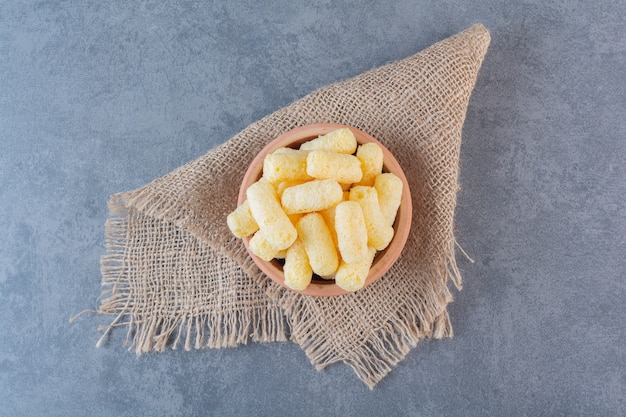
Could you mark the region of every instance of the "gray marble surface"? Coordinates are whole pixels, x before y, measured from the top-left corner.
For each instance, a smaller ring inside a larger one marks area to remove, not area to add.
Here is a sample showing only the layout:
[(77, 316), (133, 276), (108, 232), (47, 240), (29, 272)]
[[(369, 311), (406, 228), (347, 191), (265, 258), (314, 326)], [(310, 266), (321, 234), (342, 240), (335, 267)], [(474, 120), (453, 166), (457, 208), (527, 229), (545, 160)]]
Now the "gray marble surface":
[[(621, 416), (626, 415), (626, 213), (624, 197), (626, 190), (626, 4), (622, 1), (515, 2), (409, 1), (111, 1), (0, 1), (0, 416), (318, 415), (365, 416)], [(205, 153), (256, 120), (322, 86), (412, 54), (479, 21), (491, 30), (492, 42), (473, 94), (465, 123), (457, 217), (458, 241), (475, 262), (458, 255), (465, 282), (450, 308), (455, 338), (422, 342), (371, 392), (347, 367), (338, 363), (318, 373), (298, 346), (292, 343), (252, 344), (234, 349), (168, 352), (137, 357), (123, 347), (125, 331), (116, 332), (97, 350), (98, 325), (110, 323), (109, 318), (87, 313), (70, 324), (72, 314), (98, 306), (100, 289), (99, 260), (104, 251), (104, 225), (108, 195), (140, 186)]]

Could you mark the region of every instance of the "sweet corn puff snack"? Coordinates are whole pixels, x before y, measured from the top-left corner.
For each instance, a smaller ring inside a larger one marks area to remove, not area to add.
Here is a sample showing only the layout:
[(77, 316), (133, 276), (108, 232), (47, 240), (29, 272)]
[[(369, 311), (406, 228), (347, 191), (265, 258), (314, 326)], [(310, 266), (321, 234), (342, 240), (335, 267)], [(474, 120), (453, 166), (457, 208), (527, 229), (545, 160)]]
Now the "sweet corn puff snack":
[(321, 179), (332, 179), (344, 184), (349, 184), (359, 182), (363, 176), (363, 172), (361, 168), (361, 163), (359, 159), (353, 155), (324, 151), (315, 150), (308, 153), (306, 160), (306, 173), (314, 178)]
[(307, 213), (322, 210), (338, 203), (343, 198), (343, 191), (337, 181), (333, 180), (314, 180), (305, 183), (287, 188), (283, 191), (281, 199), (282, 206), (287, 214)]
[(311, 176), (307, 172), (307, 158), (308, 152), (303, 151), (293, 150), (293, 152), (276, 152), (269, 154), (264, 158), (263, 173), (263, 177), (268, 181), (272, 183), (278, 183), (282, 181), (287, 181), (310, 180)]
[(378, 194), (380, 208), (387, 224), (393, 225), (399, 207), (401, 202), (403, 184), (401, 179), (392, 173), (383, 173), (376, 176), (374, 186)]
[(253, 218), (264, 232), (264, 236), (271, 246), (278, 250), (286, 249), (294, 242), (297, 237), (297, 231), (282, 208), (279, 201), (275, 190), (271, 184), (261, 179), (249, 187), (246, 192), (247, 199)]
[(252, 252), (257, 256), (265, 261), (269, 261), (277, 257), (278, 257), (279, 251), (272, 246), (267, 240), (264, 232), (261, 228), (253, 235), (249, 241), (249, 246)]
[(313, 273), (305, 248), (300, 239), (297, 239), (291, 247), (286, 251), (285, 262), (283, 267), (285, 283), (289, 288), (296, 290), (304, 290), (310, 283), (312, 279)]
[(386, 221), (380, 209), (378, 198), (378, 194), (375, 188), (366, 186), (356, 186), (351, 189), (350, 194), (350, 200), (359, 203), (362, 209), (366, 224), (369, 244), (379, 251), (385, 249), (393, 237), (394, 233), (393, 228)]
[(352, 201), (345, 201), (338, 204), (335, 209), (335, 220), (334, 225), (337, 238), (337, 245), (343, 261), (347, 263), (355, 263), (362, 262), (368, 256), (368, 235), (365, 220), (362, 209), (359, 203)]
[(304, 143), (300, 146), (300, 150), (320, 150), (348, 154), (352, 154), (356, 151), (357, 143), (355, 136), (350, 130), (346, 128), (338, 129), (321, 136), (317, 138)]
[(302, 241), (313, 272), (323, 278), (332, 277), (338, 268), (338, 255), (329, 229), (322, 217), (319, 213), (310, 213), (301, 218), (296, 227), (299, 239)]
[(335, 277), (335, 283), (344, 290), (351, 292), (355, 291), (363, 287), (370, 270), (374, 258), (377, 250), (369, 245), (367, 256), (360, 262), (350, 264), (345, 262), (342, 262), (337, 271)]
[(246, 237), (256, 232), (259, 228), (251, 213), (248, 201), (246, 199), (241, 205), (227, 216), (227, 223), (229, 228), (236, 237), (241, 238)]
[(381, 148), (374, 143), (367, 143), (359, 146), (356, 153), (356, 157), (360, 162), (363, 175), (359, 183), (359, 185), (373, 186), (376, 177), (382, 172), (383, 164), (383, 153)]

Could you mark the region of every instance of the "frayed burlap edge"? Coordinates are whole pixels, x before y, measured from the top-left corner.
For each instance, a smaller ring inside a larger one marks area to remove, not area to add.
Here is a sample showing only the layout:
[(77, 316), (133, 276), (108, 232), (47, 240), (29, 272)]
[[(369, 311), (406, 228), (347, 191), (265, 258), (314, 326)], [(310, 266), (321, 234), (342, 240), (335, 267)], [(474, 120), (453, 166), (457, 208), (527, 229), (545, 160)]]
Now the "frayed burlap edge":
[[(393, 316), (354, 349), (346, 354), (339, 354), (326, 341), (323, 333), (317, 332), (309, 323), (309, 317), (302, 317), (303, 312), (311, 311), (303, 305), (313, 300), (307, 297), (297, 297), (277, 286), (268, 295), (284, 308), (286, 317), (290, 318), (289, 325), (292, 340), (300, 345), (313, 365), (320, 371), (335, 362), (343, 362), (353, 370), (359, 379), (372, 389), (417, 345), (420, 339), (427, 338), (441, 339), (454, 336), (453, 327), (446, 307), (454, 298), (447, 287), (435, 288), (426, 281), (422, 285), (431, 285), (429, 289), (420, 291), (429, 297), (408, 300), (402, 305), (395, 307)], [(441, 281), (451, 280), (457, 289), (461, 290), (461, 276), (456, 264), (454, 247), (452, 247), (447, 259), (448, 267), (442, 270), (428, 272), (427, 275), (439, 274)], [(294, 325), (297, 320), (302, 325)], [(394, 274), (393, 268), (388, 274)]]
[[(145, 317), (133, 313), (135, 296), (129, 283), (126, 257), (129, 219), (135, 209), (130, 209), (127, 202), (133, 200), (132, 192), (115, 194), (110, 199), (108, 205), (110, 215), (105, 224), (106, 236), (106, 254), (101, 258), (102, 294), (103, 298), (98, 313), (115, 316), (114, 321), (107, 325), (99, 326), (98, 330), (105, 331), (95, 346), (100, 347), (111, 330), (118, 327), (127, 327), (125, 346), (139, 354), (153, 351), (164, 351), (167, 347), (176, 350), (181, 344), (186, 351), (193, 349), (234, 347), (251, 341), (260, 342), (287, 341), (286, 323), (282, 309), (269, 301), (262, 308), (241, 310), (227, 313), (211, 309), (189, 314), (180, 314), (174, 317)], [(270, 282), (251, 261), (242, 265), (260, 286), (260, 292), (264, 291), (262, 285)]]

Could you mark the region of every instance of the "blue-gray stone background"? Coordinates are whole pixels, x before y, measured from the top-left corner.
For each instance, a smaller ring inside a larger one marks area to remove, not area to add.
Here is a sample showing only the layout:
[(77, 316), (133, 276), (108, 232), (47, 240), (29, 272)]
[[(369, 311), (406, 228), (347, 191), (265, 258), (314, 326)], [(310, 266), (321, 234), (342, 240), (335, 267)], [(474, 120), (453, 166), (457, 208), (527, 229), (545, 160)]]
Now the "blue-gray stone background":
[[(622, 1), (340, 1), (319, 0), (233, 1), (0, 1), (0, 416), (320, 415), (363, 416), (626, 416), (626, 208), (626, 3)], [(252, 344), (232, 349), (166, 352), (138, 357), (124, 348), (125, 330), (114, 331), (101, 348), (94, 347), (110, 318), (86, 312), (70, 325), (72, 315), (99, 305), (100, 285), (99, 262), (104, 252), (104, 225), (109, 194), (139, 187), (204, 154), (251, 123), (318, 88), (413, 54), (476, 23), (484, 23), (493, 38), (471, 99), (464, 128), (456, 224), (458, 241), (475, 263), (458, 253), (465, 284), (450, 306), (455, 338), (423, 341), (371, 392), (346, 365), (336, 364), (319, 373), (311, 366), (302, 350), (293, 343)]]

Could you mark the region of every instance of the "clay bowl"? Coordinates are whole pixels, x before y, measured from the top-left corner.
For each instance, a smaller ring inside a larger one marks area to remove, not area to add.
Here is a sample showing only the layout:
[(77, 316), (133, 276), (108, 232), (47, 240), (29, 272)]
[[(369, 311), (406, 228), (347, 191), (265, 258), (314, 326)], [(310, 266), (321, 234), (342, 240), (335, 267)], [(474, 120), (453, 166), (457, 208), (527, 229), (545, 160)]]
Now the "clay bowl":
[[(243, 179), (238, 196), (238, 205), (245, 201), (247, 188), (261, 177), (264, 159), (266, 155), (282, 147), (298, 148), (302, 143), (316, 138), (337, 129), (347, 127), (353, 132), (359, 144), (373, 142), (379, 145), (383, 151), (383, 172), (390, 172), (398, 176), (403, 182), (403, 194), (393, 227), (395, 232), (393, 239), (386, 249), (377, 253), (364, 286), (369, 285), (381, 277), (394, 263), (398, 258), (407, 240), (411, 224), (412, 212), (412, 202), (408, 183), (401, 167), (392, 154), (379, 142), (371, 136), (353, 127), (337, 124), (312, 124), (296, 128), (281, 135), (267, 145), (255, 158), (250, 165)], [(284, 283), (284, 277), (281, 263), (275, 259), (269, 262), (262, 260), (252, 253), (249, 248), (249, 238), (244, 238), (244, 244), (254, 263), (272, 280), (291, 291)], [(333, 280), (325, 280), (314, 277), (310, 285), (304, 290), (295, 292), (312, 296), (335, 296), (349, 293), (336, 285)]]

